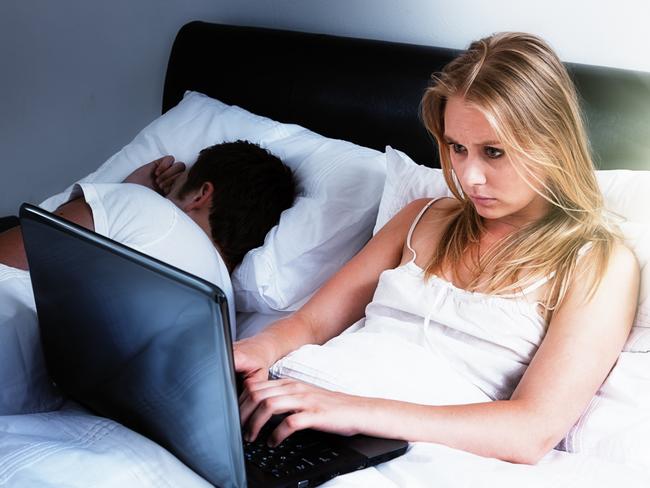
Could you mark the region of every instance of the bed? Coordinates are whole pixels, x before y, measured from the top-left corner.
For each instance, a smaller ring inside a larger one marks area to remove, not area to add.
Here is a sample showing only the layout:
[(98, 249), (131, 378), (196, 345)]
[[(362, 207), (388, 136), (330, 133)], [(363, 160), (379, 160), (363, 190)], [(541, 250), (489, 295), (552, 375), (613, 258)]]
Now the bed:
[[(395, 207), (424, 191), (429, 197), (438, 165), (434, 144), (418, 119), (418, 103), (431, 74), (456, 55), (454, 50), (293, 32), (192, 22), (181, 28), (172, 49), (167, 70), (161, 117), (86, 179), (90, 181), (118, 181), (137, 161), (144, 162), (158, 151), (169, 151), (188, 162), (199, 147), (218, 133), (223, 138), (258, 138), (295, 165), (294, 170), (305, 178), (300, 201), (305, 214), (284, 216), (268, 238), (264, 250), (252, 252), (232, 281), (237, 290), (238, 337), (250, 335), (299, 306), (335, 268), (341, 265), (370, 237), (379, 214), (385, 221), (395, 209), (386, 205), (387, 180), (432, 181), (428, 188), (391, 189), (401, 194), (390, 202)], [(584, 449), (553, 450), (536, 466), (515, 465), (428, 443), (413, 443), (406, 455), (385, 464), (334, 479), (327, 486), (347, 487), (446, 486), (650, 486), (650, 375), (638, 372), (650, 369), (649, 313), (644, 299), (623, 365), (632, 372), (622, 377), (591, 406), (594, 415), (581, 419), (586, 425), (610, 421), (621, 428), (605, 442), (584, 437)], [(91, 415), (72, 402), (64, 401), (52, 409), (28, 414), (0, 416), (0, 486), (207, 486), (206, 482), (158, 445), (112, 421)], [(596, 162), (604, 168), (650, 169), (650, 74), (584, 65), (568, 65), (582, 98)], [(625, 190), (639, 196), (635, 201), (622, 201), (617, 209), (635, 222), (629, 230), (644, 265), (650, 225), (643, 210), (650, 185), (647, 171), (600, 174), (601, 185), (618, 201)], [(291, 225), (312, 226), (288, 252), (281, 244)], [(628, 409), (611, 409), (598, 417), (599, 405), (622, 399), (613, 387), (625, 389)], [(328, 247), (328, 263), (317, 262), (319, 253), (300, 245), (311, 238)], [(65, 200), (65, 191), (42, 203), (48, 209)], [(294, 285), (305, 275), (312, 277), (310, 287)], [(336, 225), (337, 245), (333, 244), (327, 227)], [(16, 223), (11, 218), (0, 220), (0, 226), (8, 227)], [(327, 221), (326, 213), (335, 214), (337, 222)], [(623, 425), (616, 418), (632, 419)], [(385, 146), (405, 151), (398, 154)]]

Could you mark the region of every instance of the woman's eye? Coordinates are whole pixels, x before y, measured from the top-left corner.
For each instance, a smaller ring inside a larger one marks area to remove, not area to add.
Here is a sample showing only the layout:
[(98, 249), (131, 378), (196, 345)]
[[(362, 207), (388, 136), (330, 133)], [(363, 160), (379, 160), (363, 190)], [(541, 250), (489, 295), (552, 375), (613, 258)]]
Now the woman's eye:
[(454, 152), (458, 154), (464, 152), (465, 148), (460, 144), (454, 143), (450, 143), (450, 145), (453, 151)]
[(486, 148), (485, 146), (485, 153), (489, 159), (496, 159), (502, 156), (504, 153), (503, 151), (494, 147), (487, 146)]

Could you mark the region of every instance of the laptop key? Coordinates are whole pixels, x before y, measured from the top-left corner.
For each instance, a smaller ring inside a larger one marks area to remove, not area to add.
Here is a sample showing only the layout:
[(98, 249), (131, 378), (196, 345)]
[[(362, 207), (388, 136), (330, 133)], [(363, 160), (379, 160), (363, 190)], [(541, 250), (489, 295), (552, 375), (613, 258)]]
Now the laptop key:
[(315, 466), (315, 463), (311, 460), (305, 457), (303, 457), (302, 456), (301, 461), (311, 467)]
[[(246, 460), (264, 472), (276, 479), (295, 479), (297, 475), (310, 484), (302, 486), (311, 486), (311, 482), (316, 482), (315, 478), (308, 482), (309, 472), (316, 467), (334, 462), (342, 453), (339, 448), (332, 445), (327, 437), (315, 436), (311, 433), (301, 431), (293, 434), (277, 446), (271, 447), (266, 444), (267, 437), (261, 434), (256, 441), (249, 443), (244, 443), (244, 448)], [(329, 478), (329, 474), (315, 484), (319, 484)]]

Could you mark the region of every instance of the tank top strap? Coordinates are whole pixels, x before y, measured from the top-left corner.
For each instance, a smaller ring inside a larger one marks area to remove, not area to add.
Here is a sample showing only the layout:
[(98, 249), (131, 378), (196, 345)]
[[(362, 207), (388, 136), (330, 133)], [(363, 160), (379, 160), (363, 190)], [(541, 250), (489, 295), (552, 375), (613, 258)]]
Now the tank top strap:
[[(537, 289), (548, 282), (549, 280), (553, 279), (556, 273), (553, 271), (548, 275), (536, 281), (522, 290), (522, 294), (527, 294)], [(578, 254), (577, 260), (580, 260), (584, 254), (588, 252), (592, 246), (592, 242), (587, 242), (579, 249)]]
[(542, 286), (552, 279), (556, 275), (555, 271), (552, 271), (549, 275), (545, 276), (538, 280), (534, 282), (530, 285), (522, 289), (521, 292), (523, 295), (528, 294), (534, 291)]
[(411, 239), (415, 228), (421, 219), (424, 214), (433, 203), (440, 199), (446, 197), (437, 197), (430, 200), (421, 210), (415, 218), (412, 223), (408, 232), (406, 242), (407, 248), (411, 251), (413, 256), (410, 262), (414, 262), (417, 256), (415, 251), (411, 245)]

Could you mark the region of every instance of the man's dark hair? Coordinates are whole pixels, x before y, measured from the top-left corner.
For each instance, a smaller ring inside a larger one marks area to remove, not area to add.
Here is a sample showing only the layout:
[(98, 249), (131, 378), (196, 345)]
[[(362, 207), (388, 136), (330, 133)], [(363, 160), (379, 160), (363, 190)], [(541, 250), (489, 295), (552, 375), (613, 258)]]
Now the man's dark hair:
[(209, 218), (212, 238), (219, 248), (220, 253), (230, 272), (239, 264), (248, 251), (262, 245), (266, 235), (272, 227), (278, 223), (282, 211), (292, 206), (296, 195), (297, 187), (292, 171), (278, 158), (259, 146), (247, 141), (239, 140), (235, 142), (222, 143), (201, 150), (197, 161), (188, 171), (187, 179), (179, 193), (181, 197), (198, 188), (205, 182), (210, 182), (214, 187)]

